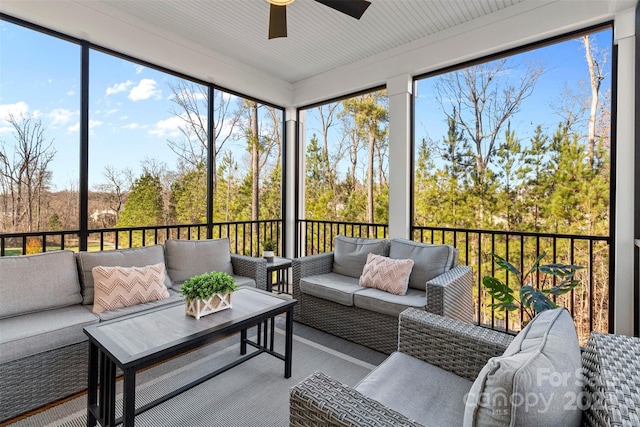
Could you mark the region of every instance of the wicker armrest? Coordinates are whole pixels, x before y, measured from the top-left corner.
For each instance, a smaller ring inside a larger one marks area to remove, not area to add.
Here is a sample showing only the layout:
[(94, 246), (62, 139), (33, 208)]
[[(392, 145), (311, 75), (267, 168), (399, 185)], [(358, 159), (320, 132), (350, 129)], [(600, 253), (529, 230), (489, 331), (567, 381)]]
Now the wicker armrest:
[(331, 273), (333, 266), (333, 252), (324, 253), (292, 259), (293, 283), (294, 287), (298, 285), (301, 278), (322, 274)]
[(322, 426), (331, 427), (336, 426), (345, 427), (350, 426), (377, 427), (402, 426), (421, 427), (419, 424), (367, 397), (352, 388), (337, 381), (320, 372), (316, 372), (292, 388), (290, 395), (290, 426)]
[(457, 266), (427, 282), (426, 286), (427, 294), (427, 311), (444, 316), (464, 321), (469, 323), (473, 322), (473, 290), (474, 278), (472, 268), (467, 266)]
[(418, 309), (410, 308), (401, 313), (399, 319), (399, 339), (398, 350), (409, 355), (473, 381), (490, 358), (501, 355), (513, 339), (511, 335), (441, 316)]
[(256, 287), (262, 290), (266, 290), (267, 284), (267, 263), (266, 259), (235, 254), (231, 254), (231, 258), (234, 274), (254, 279), (256, 283)]
[(581, 402), (585, 407), (583, 418), (585, 425), (592, 426), (640, 426), (640, 338), (634, 338), (620, 335), (596, 333), (592, 331), (586, 347), (582, 353), (583, 367), (584, 394), (589, 400), (585, 402)]

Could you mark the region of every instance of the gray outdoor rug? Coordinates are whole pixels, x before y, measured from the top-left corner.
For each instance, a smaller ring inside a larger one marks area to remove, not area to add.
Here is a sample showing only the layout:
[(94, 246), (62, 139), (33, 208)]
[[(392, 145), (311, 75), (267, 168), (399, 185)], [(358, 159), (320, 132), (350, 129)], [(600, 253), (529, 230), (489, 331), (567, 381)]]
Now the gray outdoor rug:
[[(289, 389), (315, 371), (321, 371), (346, 384), (354, 385), (387, 356), (295, 323), (294, 328), (292, 378), (284, 379), (284, 362), (267, 354), (262, 354), (136, 417), (136, 426), (219, 426), (223, 427), (242, 426), (287, 426), (289, 421)], [(137, 375), (136, 406), (142, 405), (238, 357), (239, 353), (239, 336), (237, 335), (211, 345), (147, 370)], [(86, 394), (72, 400), (12, 424), (11, 427), (36, 427), (48, 426), (65, 427), (86, 426)], [(284, 333), (280, 327), (283, 322), (279, 320), (275, 335), (276, 350), (282, 353), (284, 348)], [(117, 407), (120, 415), (122, 402), (118, 400)]]

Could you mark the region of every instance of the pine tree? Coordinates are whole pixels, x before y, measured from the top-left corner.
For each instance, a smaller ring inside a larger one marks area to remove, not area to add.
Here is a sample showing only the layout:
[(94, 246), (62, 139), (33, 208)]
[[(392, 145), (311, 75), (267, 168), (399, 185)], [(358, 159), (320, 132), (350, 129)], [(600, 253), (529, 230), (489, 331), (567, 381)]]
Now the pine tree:
[(199, 164), (194, 170), (186, 173), (171, 185), (171, 217), (180, 224), (187, 224), (202, 223), (206, 222), (206, 199), (207, 177), (206, 170), (203, 164)]
[(134, 181), (131, 191), (127, 200), (124, 205), (124, 209), (118, 223), (117, 227), (126, 227), (149, 226), (158, 225), (163, 223), (163, 210), (162, 187), (159, 177), (147, 172)]

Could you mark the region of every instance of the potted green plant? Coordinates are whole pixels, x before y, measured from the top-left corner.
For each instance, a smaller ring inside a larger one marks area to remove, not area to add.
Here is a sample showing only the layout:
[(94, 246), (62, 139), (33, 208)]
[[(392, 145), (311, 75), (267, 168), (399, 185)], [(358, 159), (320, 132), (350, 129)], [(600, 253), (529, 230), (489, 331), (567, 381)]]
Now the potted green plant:
[[(529, 317), (523, 321), (524, 326), (537, 314), (548, 309), (559, 307), (549, 296), (557, 296), (565, 294), (575, 288), (580, 282), (574, 278), (575, 272), (583, 267), (573, 265), (557, 264), (540, 265), (541, 260), (547, 255), (544, 251), (535, 261), (530, 270), (525, 274), (503, 258), (493, 252), (492, 256), (498, 266), (517, 277), (520, 288), (517, 297), (514, 289), (495, 277), (485, 276), (482, 282), (488, 293), (498, 302), (491, 304), (491, 307), (511, 311), (521, 309)], [(533, 286), (532, 280), (535, 272), (544, 273), (537, 288)], [(557, 283), (545, 289), (550, 276), (558, 278)]]
[(269, 239), (263, 242), (263, 256), (269, 263), (269, 261), (273, 261), (275, 254), (274, 255), (275, 247), (275, 243), (273, 240)]
[(232, 276), (223, 272), (211, 272), (192, 277), (183, 283), (180, 288), (180, 292), (184, 295), (186, 304), (186, 314), (190, 315), (198, 319), (202, 316), (233, 307), (232, 306), (232, 293), (238, 289), (238, 288)]

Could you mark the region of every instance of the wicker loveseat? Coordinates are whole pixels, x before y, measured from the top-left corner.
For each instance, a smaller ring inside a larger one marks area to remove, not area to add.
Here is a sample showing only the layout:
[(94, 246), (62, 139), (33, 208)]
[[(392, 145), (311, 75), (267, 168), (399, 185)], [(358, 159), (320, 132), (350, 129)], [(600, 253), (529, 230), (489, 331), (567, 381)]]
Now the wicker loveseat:
[[(640, 420), (640, 339), (616, 335), (592, 333), (587, 345), (581, 352), (576, 338), (564, 339), (562, 334), (554, 334), (545, 327), (561, 317), (552, 312), (564, 310), (571, 326), (565, 321), (564, 333), (574, 326), (565, 308), (548, 311), (536, 332), (531, 330), (521, 339), (527, 328), (517, 337), (414, 309), (408, 309), (400, 315), (398, 352), (394, 353), (356, 386), (350, 387), (320, 372), (315, 373), (292, 388), (290, 398), (290, 426), (347, 426), (354, 427), (413, 426), (516, 426), (520, 427), (549, 425), (618, 426), (639, 426)], [(505, 371), (510, 372), (505, 388), (498, 387)]]
[[(294, 320), (387, 354), (394, 352), (397, 346), (398, 314), (408, 307), (414, 307), (445, 316), (469, 322), (473, 321), (473, 304), (472, 299), (473, 273), (471, 267), (458, 265), (458, 251), (451, 245), (430, 245), (403, 239), (368, 239), (337, 236), (335, 240), (334, 251), (295, 259), (292, 263), (293, 277), (293, 297), (299, 301), (294, 310)], [(410, 259), (414, 261), (406, 295), (394, 295), (379, 289), (363, 288), (358, 284), (369, 252), (395, 259)]]
[[(179, 304), (183, 297), (176, 291), (181, 282), (194, 275), (210, 271), (225, 271), (233, 275), (239, 285), (266, 289), (266, 259), (230, 254), (228, 239), (198, 241), (168, 240), (164, 244), (131, 249), (94, 252), (53, 251), (42, 254), (0, 258), (0, 422), (86, 389), (87, 379), (88, 344), (82, 327), (99, 322), (169, 304)], [(94, 289), (92, 270), (96, 266), (140, 267), (160, 263), (165, 264), (165, 284), (169, 294), (169, 298), (98, 313), (93, 313)]]

